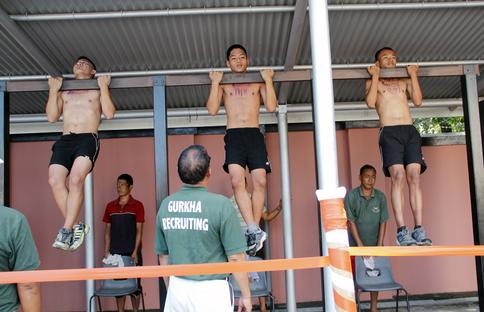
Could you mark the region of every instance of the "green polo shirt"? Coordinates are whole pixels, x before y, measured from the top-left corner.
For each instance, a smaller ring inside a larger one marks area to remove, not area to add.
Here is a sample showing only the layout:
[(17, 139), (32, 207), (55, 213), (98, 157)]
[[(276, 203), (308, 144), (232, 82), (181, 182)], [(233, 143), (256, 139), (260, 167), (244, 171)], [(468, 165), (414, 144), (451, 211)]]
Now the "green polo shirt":
[[(159, 255), (169, 255), (169, 264), (195, 264), (204, 263), (227, 262), (229, 256), (246, 251), (246, 241), (232, 203), (224, 196), (208, 192), (205, 187), (184, 185), (180, 191), (164, 199), (157, 214), (155, 240), (155, 252)], [(215, 275), (198, 275), (182, 277), (193, 280), (225, 279), (228, 274), (217, 274)]]
[[(17, 211), (0, 205), (0, 272), (13, 271), (19, 271), (34, 270), (40, 265), (39, 256), (27, 221), (24, 215)], [(4, 284), (0, 286), (0, 311), (5, 312), (16, 311), (20, 304), (17, 292), (16, 284)]]
[(347, 193), (345, 200), (345, 208), (348, 220), (355, 223), (358, 229), (359, 234), (362, 241), (365, 246), (376, 246), (378, 241), (379, 228), (380, 224), (385, 222), (389, 219), (386, 200), (384, 193), (376, 189), (373, 190), (369, 199), (366, 199), (360, 186)]

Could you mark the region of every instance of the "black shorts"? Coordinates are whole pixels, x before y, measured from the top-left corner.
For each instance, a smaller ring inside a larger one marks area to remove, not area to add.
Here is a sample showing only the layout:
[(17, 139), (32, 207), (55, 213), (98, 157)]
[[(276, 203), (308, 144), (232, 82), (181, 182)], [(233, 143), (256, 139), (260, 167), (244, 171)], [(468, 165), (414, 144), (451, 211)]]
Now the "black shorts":
[(412, 125), (398, 125), (396, 126), (386, 126), (380, 129), (380, 135), (379, 140), (380, 150), (383, 161), (383, 169), (385, 176), (390, 177), (390, 174), (388, 168), (393, 165), (400, 164), (407, 166), (408, 164), (417, 163), (421, 165), (421, 173), (423, 173), (427, 168), (421, 149), (421, 138), (416, 128)]
[(264, 137), (258, 128), (234, 128), (230, 129), (228, 128), (224, 137), (226, 157), (223, 168), (228, 174), (228, 164), (238, 164), (244, 168), (247, 166), (250, 171), (261, 168), (265, 169), (267, 173), (271, 173), (271, 167), (267, 157), (267, 153), (264, 140)]
[(70, 171), (74, 162), (77, 157), (82, 157), (87, 156), (92, 162), (91, 172), (93, 168), (98, 155), (100, 146), (99, 141), (99, 136), (95, 133), (79, 133), (81, 134), (72, 133), (70, 134), (62, 135), (60, 139), (52, 146), (52, 156), (49, 165), (55, 164), (62, 165)]

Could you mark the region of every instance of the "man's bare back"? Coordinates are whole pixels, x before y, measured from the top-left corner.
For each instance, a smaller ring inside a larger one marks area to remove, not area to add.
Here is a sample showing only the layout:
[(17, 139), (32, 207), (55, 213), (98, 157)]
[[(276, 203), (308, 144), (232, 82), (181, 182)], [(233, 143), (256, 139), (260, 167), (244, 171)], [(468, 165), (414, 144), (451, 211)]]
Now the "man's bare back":
[(76, 133), (97, 133), (100, 122), (101, 113), (100, 92), (97, 90), (81, 90), (77, 91), (65, 91), (61, 93), (61, 98), (63, 102), (63, 134)]
[(252, 84), (238, 84), (222, 85), (224, 106), (227, 114), (227, 128), (249, 128), (247, 127), (255, 128), (259, 127), (259, 110), (261, 102), (261, 90), (264, 86), (258, 83), (254, 83)]

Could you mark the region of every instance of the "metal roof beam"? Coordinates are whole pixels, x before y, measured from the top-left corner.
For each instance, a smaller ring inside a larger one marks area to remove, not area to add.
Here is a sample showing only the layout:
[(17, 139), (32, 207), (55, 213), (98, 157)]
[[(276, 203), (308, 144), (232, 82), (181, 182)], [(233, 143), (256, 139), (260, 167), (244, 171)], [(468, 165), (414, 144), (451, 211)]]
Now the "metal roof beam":
[(4, 10), (0, 8), (0, 24), (6, 32), (8, 32), (13, 39), (19, 44), (28, 55), (30, 55), (33, 60), (38, 63), (45, 72), (51, 75), (58, 75), (61, 73), (54, 64), (50, 60), (32, 41), (25, 33), (9, 16)]
[[(462, 98), (451, 98), (447, 99), (423, 99), (423, 107), (432, 108), (445, 108), (452, 110), (462, 106)], [(167, 109), (167, 117), (199, 117), (210, 116), (206, 108), (204, 107), (197, 108), (179, 108)], [(117, 111), (114, 119), (123, 120), (145, 118), (153, 118), (153, 110), (149, 109), (143, 110), (125, 110)], [(47, 116), (44, 114), (18, 114), (14, 115), (10, 115), (10, 122), (15, 124), (20, 123), (47, 122)], [(354, 102), (335, 102), (335, 111), (362, 110), (368, 110), (366, 103), (361, 101)], [(300, 103), (298, 104), (287, 104), (287, 113), (293, 113), (312, 112), (312, 103)], [(260, 107), (260, 114), (269, 114), (264, 107)], [(223, 116), (226, 115), (225, 109), (221, 107), (219, 115)], [(480, 98), (480, 100), (484, 100), (484, 98)]]
[[(285, 61), (284, 68), (285, 71), (292, 70), (296, 64), (298, 52), (300, 51), (300, 46), (302, 39), (301, 35), (306, 17), (306, 13), (308, 4), (308, 0), (298, 0), (296, 3), (288, 44)], [(279, 103), (286, 103), (289, 92), (293, 86), (293, 82), (285, 82), (281, 84), (280, 90), (278, 95), (278, 99)]]
[(267, 13), (285, 13), (294, 11), (294, 6), (246, 6), (244, 7), (225, 7), (217, 8), (175, 9), (146, 10), (124, 11), (94, 12), (80, 13), (70, 12), (72, 13), (25, 14), (11, 15), (11, 19), (18, 21), (49, 21), (72, 20), (82, 20), (103, 19), (124, 18), (147, 17), (165, 17), (182, 16), (203, 15), (226, 14), (244, 14)]
[[(168, 124), (168, 128), (204, 127), (221, 126), (226, 126), (226, 115), (222, 113), (215, 116), (209, 116), (204, 107), (198, 110), (172, 109), (167, 110)], [(153, 129), (153, 111), (147, 110), (143, 111), (121, 111), (117, 112), (115, 118), (111, 120), (103, 120), (100, 127), (100, 131), (113, 130), (128, 130)], [(31, 134), (57, 132), (62, 131), (62, 122), (48, 123), (45, 114), (37, 114), (33, 116), (29, 115), (14, 116), (10, 116), (10, 134)], [(462, 99), (443, 99), (441, 100), (424, 100), (424, 106), (417, 108), (411, 108), (413, 118), (432, 117), (438, 116), (441, 117), (462, 116)], [(364, 102), (348, 102), (346, 103), (336, 103), (335, 108), (335, 121), (378, 120), (378, 116), (375, 110), (369, 110)], [(294, 105), (288, 104), (288, 123), (311, 123), (312, 119), (311, 104), (296, 104)], [(264, 110), (261, 110), (260, 120), (262, 124), (277, 124), (277, 116), (273, 113), (268, 113)]]
[[(181, 86), (210, 85), (211, 82), (207, 74), (197, 74), (195, 75), (166, 75), (166, 86)], [(419, 77), (437, 77), (460, 76), (464, 75), (464, 66), (460, 65), (425, 67), (419, 68)], [(152, 77), (148, 76), (142, 76), (140, 77), (113, 78), (110, 85), (110, 89), (128, 88), (149, 87), (153, 87)], [(48, 85), (46, 80), (33, 80), (29, 81), (7, 81), (7, 92), (13, 92), (44, 91), (48, 91)], [(302, 71), (295, 71), (275, 72), (273, 82), (280, 82), (303, 81), (311, 80), (311, 70), (304, 70)], [(332, 69), (333, 80), (366, 79), (371, 78), (366, 69)], [(250, 73), (242, 74), (228, 73), (223, 76), (222, 84), (264, 82), (259, 73)], [(96, 78), (88, 80), (67, 80), (63, 82), (62, 90), (99, 89)], [(409, 77), (406, 68), (396, 68), (394, 69), (381, 69), (381, 78), (398, 78)], [(476, 74), (479, 74), (479, 66), (475, 64), (474, 69)]]
[(475, 8), (484, 7), (484, 1), (454, 1), (450, 2), (425, 2), (403, 3), (385, 3), (363, 4), (340, 4), (328, 5), (328, 11), (353, 11), (372, 10), (376, 11), (387, 10), (408, 10), (443, 9), (458, 9)]
[[(34, 21), (84, 20), (95, 19), (129, 18), (140, 17), (160, 17), (221, 14), (243, 14), (266, 13), (286, 13), (295, 11), (295, 6), (248, 6), (244, 7), (201, 8), (191, 9), (171, 9), (149, 10), (96, 12), (78, 13), (73, 12), (61, 13), (33, 14), (18, 14), (10, 15), (12, 20), (25, 22)], [(411, 10), (434, 9), (460, 9), (484, 7), (484, 1), (453, 1), (451, 2), (425, 2), (403, 3), (348, 4), (338, 4), (328, 5), (328, 11), (355, 11), (368, 10), (372, 11), (389, 10)]]
[[(98, 72), (97, 75), (109, 75), (112, 77), (133, 77), (146, 76), (165, 75), (208, 74), (212, 70), (230, 73), (230, 69), (226, 67), (221, 67), (219, 68), (198, 68), (176, 69), (154, 70), (132, 71), (104, 72)], [(421, 67), (453, 66), (456, 65), (484, 65), (484, 60), (455, 60), (453, 61), (427, 61), (421, 62), (417, 61), (413, 62), (399, 62), (397, 67), (404, 67), (411, 64), (417, 64)], [(11, 81), (44, 80), (48, 79), (50, 75), (26, 75), (24, 76), (0, 76), (0, 80)], [(375, 63), (356, 63), (352, 64), (333, 64), (331, 69), (365, 69), (374, 64)], [(281, 65), (282, 66), (256, 66), (247, 68), (249, 72), (258, 72), (262, 69), (270, 68), (276, 71), (283, 71), (285, 66)], [(312, 65), (297, 65), (292, 69), (297, 70), (312, 70)], [(73, 74), (63, 74), (63, 78), (74, 78)]]

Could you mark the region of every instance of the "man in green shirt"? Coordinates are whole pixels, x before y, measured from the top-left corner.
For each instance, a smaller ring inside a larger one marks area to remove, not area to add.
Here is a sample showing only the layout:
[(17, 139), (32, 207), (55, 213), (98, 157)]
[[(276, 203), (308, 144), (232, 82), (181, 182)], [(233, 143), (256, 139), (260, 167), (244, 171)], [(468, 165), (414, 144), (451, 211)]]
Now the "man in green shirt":
[[(24, 215), (17, 211), (0, 205), (0, 272), (13, 271), (24, 271), (36, 269), (40, 264), (38, 253), (27, 221)], [(38, 283), (19, 283), (17, 284), (0, 284), (0, 311), (5, 312), (10, 312), (17, 311), (21, 304), (23, 312), (40, 312), (40, 288)]]
[[(384, 193), (374, 188), (376, 177), (376, 169), (370, 165), (365, 165), (360, 168), (360, 173), (359, 178), (360, 182), (360, 186), (348, 192), (345, 198), (345, 207), (351, 234), (354, 241), (352, 245), (363, 246), (383, 246), (383, 241), (386, 229), (386, 223), (389, 219), (388, 214), (387, 205)], [(371, 312), (377, 311), (377, 306), (378, 292), (371, 292)]]
[[(211, 172), (210, 167), (210, 157), (204, 147), (199, 145), (191, 145), (182, 152), (178, 160), (178, 171), (180, 178), (184, 184), (181, 190), (163, 200), (156, 219), (155, 250), (159, 257), (160, 265), (175, 264), (189, 264), (245, 261), (246, 241), (237, 217), (230, 201), (224, 196), (208, 192), (207, 187)], [(164, 312), (175, 311), (195, 311), (199, 312), (210, 311), (233, 311), (233, 305), (231, 291), (227, 280), (228, 274), (212, 274), (214, 275), (170, 276), (168, 290)], [(241, 289), (242, 295), (239, 302), (239, 310), (244, 307), (246, 311), (251, 311), (252, 307), (247, 273), (232, 273)]]

